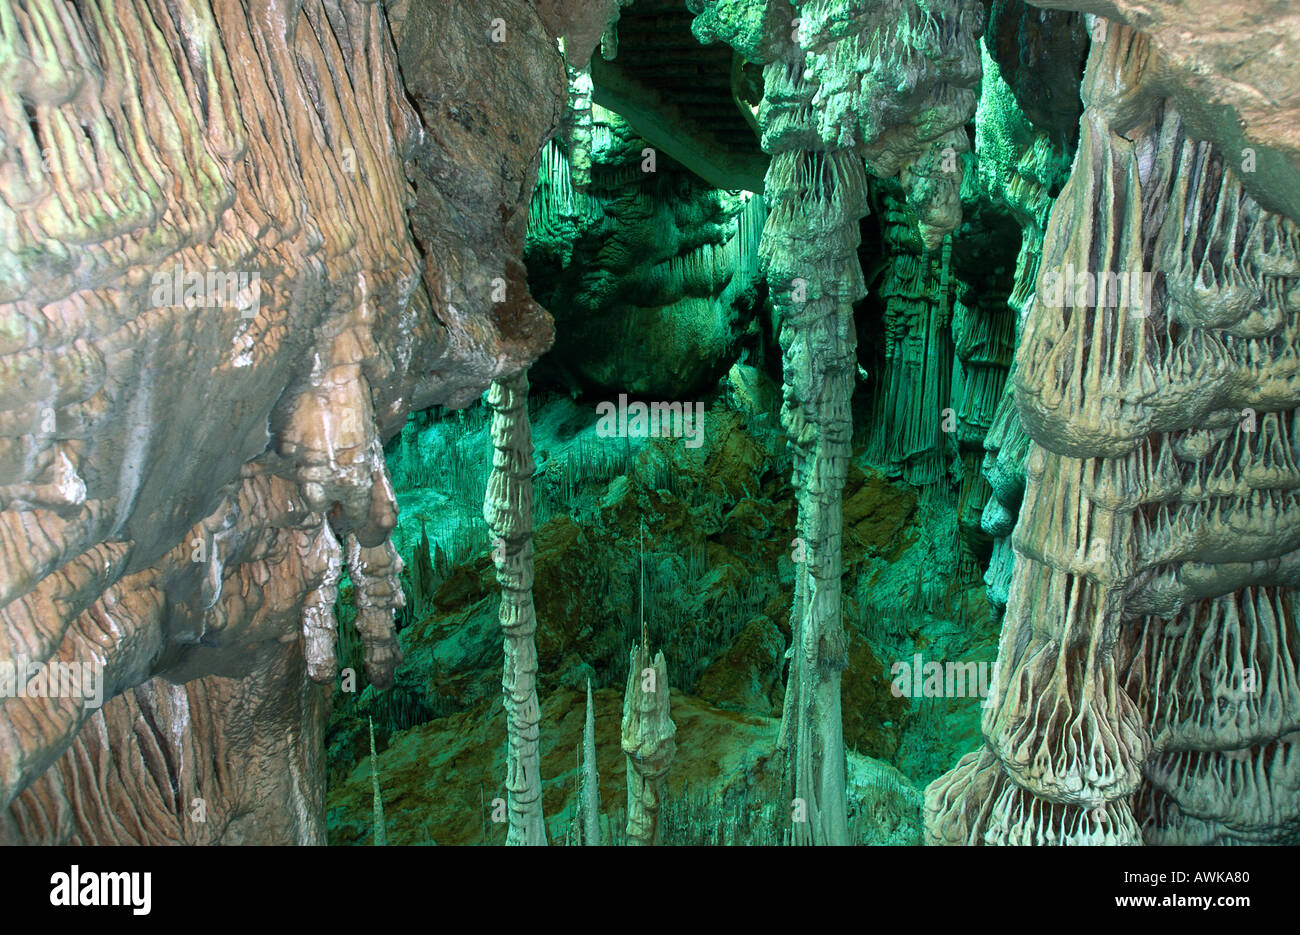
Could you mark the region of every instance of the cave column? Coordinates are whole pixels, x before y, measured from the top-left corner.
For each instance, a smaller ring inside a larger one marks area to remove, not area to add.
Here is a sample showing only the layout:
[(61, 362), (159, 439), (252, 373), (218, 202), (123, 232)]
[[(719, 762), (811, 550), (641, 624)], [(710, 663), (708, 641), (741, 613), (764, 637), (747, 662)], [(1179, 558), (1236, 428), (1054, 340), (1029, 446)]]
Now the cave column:
[(502, 590), (499, 617), (504, 639), (503, 700), (507, 723), (507, 802), (509, 823), (507, 845), (545, 845), (547, 841), (542, 809), (539, 734), (540, 709), (536, 690), (537, 656), (535, 641), (536, 621), (532, 592), (534, 568), (532, 536), (533, 508), (531, 479), (534, 471), (533, 449), (527, 411), (528, 381), (526, 370), (492, 382), (486, 402), (492, 414), (491, 435), (495, 453), (484, 505), (484, 516), (491, 532), (497, 580)]
[(793, 844), (846, 844), (848, 837), (840, 694), (841, 673), (847, 666), (847, 643), (840, 611), (842, 492), (847, 469), (852, 431), (850, 401), (856, 369), (856, 341), (851, 304), (865, 293), (857, 258), (858, 220), (867, 213), (865, 165), (852, 151), (824, 148), (808, 121), (815, 87), (804, 78), (803, 53), (794, 45), (765, 69), (764, 146), (772, 155), (764, 192), (772, 208), (760, 248), (767, 262), (769, 287), (780, 318), (784, 392), (782, 418), (793, 458), (793, 480), (798, 504), (797, 585), (792, 617), (791, 666), (779, 745), (787, 755), (787, 778), (793, 778)]

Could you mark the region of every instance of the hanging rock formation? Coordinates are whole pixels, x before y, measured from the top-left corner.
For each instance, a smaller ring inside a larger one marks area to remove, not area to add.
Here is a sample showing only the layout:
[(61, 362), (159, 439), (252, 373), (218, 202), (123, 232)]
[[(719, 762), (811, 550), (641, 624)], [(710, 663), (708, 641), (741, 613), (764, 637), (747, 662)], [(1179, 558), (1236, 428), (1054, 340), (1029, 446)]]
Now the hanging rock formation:
[[(1048, 74), (1061, 76), (1056, 83), (1046, 82), (1046, 99), (1027, 99), (1033, 85), (1018, 93), (1004, 78), (1004, 68), (1013, 76), (1050, 53), (1070, 62), (1069, 50), (1086, 40), (1086, 32), (1066, 14), (1045, 14), (1047, 21), (1021, 15), (1017, 28), (1011, 28), (1011, 11), (1018, 5), (1015, 1), (997, 5), (991, 28), (1006, 27), (985, 37), (987, 45), (1004, 52), (997, 62), (987, 56), (976, 123), (977, 182), (981, 191), (994, 204), (1006, 208), (1021, 230), (1011, 293), (1005, 302), (1011, 314), (1012, 348), (1018, 346), (1022, 326), (1030, 310), (1041, 260), (1043, 240), (1054, 196), (1068, 176), (1067, 154), (1055, 140), (1073, 136), (1059, 123), (1050, 123), (1054, 115), (1077, 115), (1077, 91), (1080, 75), (1059, 64)], [(1006, 380), (982, 440), (983, 458), (981, 470), (990, 490), (980, 517), (981, 531), (993, 539), (992, 553), (985, 576), (989, 600), (998, 613), (1005, 609), (1014, 562), (1011, 535), (1025, 490), (1025, 464), (1029, 442), (1015, 405), (1015, 357), (1007, 361), (1011, 378)], [(1026, 119), (1033, 112), (1041, 123)], [(1008, 47), (1018, 53), (1010, 61)], [(1074, 101), (1065, 100), (1066, 87)], [(1008, 15), (997, 19), (998, 9)]]
[(1035, 16), (1058, 16), (1061, 9), (1105, 16), (1105, 22), (1128, 25), (1149, 37), (1160, 52), (1160, 73), (1147, 76), (1152, 89), (1170, 96), (1195, 138), (1213, 140), (1223, 153), (1235, 155), (1251, 148), (1258, 163), (1237, 180), (1262, 207), (1300, 220), (1300, 83), (1296, 64), (1300, 59), (1300, 13), (1289, 0), (1223, 0), (1213, 3), (1188, 3), (1181, 0), (1033, 0)]
[[(344, 568), (353, 582), (369, 680), (384, 686), (399, 659), (391, 625), (400, 563), (388, 542), (396, 510), (380, 447), (413, 407), (470, 402), (496, 376), (523, 368), (550, 343), (550, 318), (529, 299), (519, 259), (538, 146), (555, 130), (563, 75), (552, 32), (522, 0), (499, 3), (515, 41), (496, 47), (481, 13), (422, 2), (393, 3), (411, 31), (433, 15), (447, 32), (406, 60), (404, 89), (382, 5), (328, 0), (286, 0), (249, 15), (240, 4), (202, 0), (172, 4), (20, 0), (0, 12), (5, 77), (0, 131), (9, 146), (0, 185), (4, 398), (0, 402), (0, 541), (0, 653), (38, 663), (82, 663), (102, 673), (105, 705), (92, 711), (76, 699), (7, 697), (0, 701), (0, 840), (54, 842), (321, 842), (323, 835), (323, 770), (319, 761), (325, 692), (313, 683), (333, 681), (333, 591)], [(507, 280), (507, 302), (490, 301), (493, 276)], [(445, 35), (464, 35), (450, 62)], [(445, 91), (457, 73), (477, 80)], [(415, 43), (415, 33), (398, 30), (398, 46)], [(471, 153), (491, 171), (464, 164)]]

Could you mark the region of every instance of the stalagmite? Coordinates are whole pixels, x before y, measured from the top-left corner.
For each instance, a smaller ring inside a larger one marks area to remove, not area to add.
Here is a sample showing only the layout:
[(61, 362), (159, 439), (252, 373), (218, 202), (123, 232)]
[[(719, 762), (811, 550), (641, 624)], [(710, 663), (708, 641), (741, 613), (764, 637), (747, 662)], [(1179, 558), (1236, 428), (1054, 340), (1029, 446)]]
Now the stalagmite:
[(378, 776), (378, 763), (375, 744), (373, 718), (368, 718), (369, 734), (370, 764), (373, 804), (373, 833), (375, 846), (385, 846), (387, 842), (387, 835), (382, 796)]
[(640, 642), (634, 646), (630, 654), (628, 679), (625, 689), (622, 723), (622, 748), (626, 756), (627, 782), (627, 843), (631, 846), (647, 846), (661, 844), (661, 814), (664, 784), (676, 753), (676, 725), (672, 719), (667, 668), (662, 651), (651, 657), (646, 630), (643, 625)]
[(528, 385), (527, 372), (521, 372), (493, 381), (485, 403), (492, 412), (491, 432), (494, 449), (493, 466), (484, 503), (484, 516), (492, 537), (494, 562), (501, 595), (499, 618), (504, 638), (503, 700), (507, 725), (507, 769), (508, 845), (545, 845), (547, 841), (542, 811), (539, 733), (540, 710), (536, 690), (537, 660), (535, 633), (537, 624), (533, 601), (533, 510), (532, 477), (535, 467), (527, 407)]
[(596, 759), (594, 711), (590, 681), (588, 678), (582, 752), (582, 778), (581, 782), (583, 821), (583, 843), (588, 846), (599, 846), (601, 842), (599, 778)]

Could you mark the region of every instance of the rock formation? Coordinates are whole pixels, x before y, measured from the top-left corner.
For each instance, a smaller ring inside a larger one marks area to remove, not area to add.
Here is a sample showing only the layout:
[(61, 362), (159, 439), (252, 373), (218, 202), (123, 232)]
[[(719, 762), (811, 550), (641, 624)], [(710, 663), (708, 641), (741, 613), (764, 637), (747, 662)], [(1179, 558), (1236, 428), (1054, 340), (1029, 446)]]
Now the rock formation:
[(542, 172), (530, 213), (526, 251), (531, 287), (557, 317), (558, 341), (542, 365), (577, 390), (672, 399), (687, 397), (718, 379), (736, 356), (738, 343), (754, 329), (759, 284), (758, 243), (766, 211), (762, 196), (707, 188), (666, 153), (655, 150), (621, 117), (596, 103), (592, 108), (589, 184), (581, 191), (575, 180), (575, 153), (555, 139), (543, 152)]
[[(5, 49), (3, 214), (4, 396), (0, 651), (35, 663), (80, 663), (103, 672), (105, 705), (92, 711), (75, 699), (7, 697), (0, 703), (0, 837), (28, 841), (321, 841), (323, 833), (320, 735), (326, 693), (312, 683), (334, 681), (332, 592), (341, 570), (353, 581), (369, 680), (383, 686), (399, 660), (391, 628), (399, 561), (386, 539), (396, 510), (379, 447), (413, 408), (469, 402), (495, 377), (522, 368), (550, 343), (549, 318), (529, 299), (518, 258), (539, 146), (554, 129), (562, 78), (553, 38), (527, 3), (501, 3), (517, 39), (498, 48), (471, 10), (438, 11), (439, 4), (395, 4), (412, 32), (431, 14), (462, 35), (458, 68), (487, 77), (453, 91), (413, 65), (399, 81), (397, 54), (380, 4), (289, 0), (251, 15), (236, 3), (30, 2), (6, 5), (0, 30)], [(513, 113), (489, 135), (471, 127), (496, 107)], [(201, 749), (205, 763), (243, 763), (238, 775), (187, 766)], [(502, 304), (489, 299), (495, 275), (512, 284)], [(479, 173), (463, 163), (470, 153), (493, 166)]]
[(1030, 443), (1025, 500), (1012, 540), (1015, 556), (992, 705), (983, 721), (987, 748), (969, 756), (927, 792), (927, 828), (933, 840), (949, 843), (1196, 843), (1290, 839), (1294, 783), (1286, 646), (1295, 638), (1289, 606), (1296, 542), (1286, 521), (1294, 484), (1289, 429), (1295, 409), (1292, 289), (1299, 271), (1293, 222), (1257, 205), (1215, 143), (1195, 139), (1162, 82), (1163, 53), (1146, 34), (1094, 19), (1078, 159), (1049, 221), (1037, 283), (1016, 357), (1015, 400)]
[(374, 842), (375, 846), (385, 846), (387, 842), (382, 793), (378, 776), (378, 760), (375, 748), (373, 720), (369, 721), (370, 760), (373, 806)]
[(626, 758), (627, 808), (627, 843), (632, 846), (649, 846), (661, 843), (660, 815), (663, 804), (664, 783), (676, 753), (676, 726), (672, 720), (667, 668), (662, 651), (651, 657), (648, 637), (643, 627), (640, 641), (631, 652), (623, 706), (622, 729), (622, 748)]
[(581, 789), (583, 824), (583, 843), (588, 846), (599, 846), (602, 842), (600, 816), (599, 776), (596, 759), (594, 709), (592, 699), (590, 680), (588, 680), (582, 751), (582, 772)]
[(499, 617), (504, 639), (504, 667), (502, 686), (508, 741), (506, 788), (509, 823), (508, 845), (545, 845), (546, 835), (542, 812), (540, 764), (538, 739), (537, 656), (535, 640), (537, 621), (533, 603), (533, 517), (532, 476), (535, 468), (527, 408), (528, 380), (524, 371), (493, 382), (486, 400), (492, 414), (493, 470), (490, 474), (483, 514), (492, 536), (497, 580), (502, 590)]
[(773, 155), (765, 189), (771, 209), (761, 248), (781, 329), (784, 393), (782, 420), (794, 458), (793, 485), (800, 500), (796, 544), (803, 547), (791, 620), (792, 641), (782, 736), (788, 751), (794, 799), (806, 805), (806, 819), (795, 823), (795, 843), (837, 844), (848, 840), (839, 675), (847, 664), (847, 646), (840, 615), (840, 566), (841, 502), (850, 433), (849, 403), (856, 363), (851, 303), (865, 291), (856, 258), (858, 218), (867, 212), (865, 168), (852, 150), (824, 149), (806, 117), (816, 87), (804, 79), (803, 49), (790, 44), (789, 51), (766, 66), (764, 108), (760, 114), (765, 150)]
[[(716, 837), (829, 845), (864, 840), (868, 818), (916, 829), (916, 795), (868, 787), (854, 743), (901, 746), (895, 719), (952, 725), (881, 690), (887, 657), (918, 634), (881, 607), (934, 611), (932, 579), (947, 577), (937, 646), (1001, 637), (978, 747), (927, 789), (926, 838), (944, 844), (1294, 844), (1300, 824), (1300, 493), (1300, 84), (1293, 4), (1114, 0), (498, 0), (491, 8), (426, 0), (10, 0), (0, 12), (0, 843), (324, 843), (326, 750), (356, 758), (374, 843), (386, 843), (407, 774), (386, 772), (387, 821), (377, 764), (421, 747), (398, 733), (453, 714), (468, 731), (497, 696), (484, 671), (502, 666), (508, 844), (546, 844), (545, 810), (602, 844), (595, 706), (616, 707), (632, 607), (587, 554), (626, 555), (627, 527), (654, 517), (656, 604), (630, 658), (621, 726), (601, 718), (627, 755), (628, 843), (705, 839), (699, 814), (725, 815)], [(420, 430), (478, 403), (479, 450), (455, 474), (475, 513), (469, 548), (440, 550), (398, 506), (422, 477), (388, 470), (395, 451), (420, 463)], [(645, 439), (583, 449), (584, 392), (716, 400), (702, 449), (679, 456)], [(744, 814), (720, 793), (669, 795), (673, 759), (719, 711), (738, 716), (728, 737), (771, 736), (760, 755), (727, 761), (761, 807)], [(588, 687), (578, 782), (543, 780), (541, 678), (558, 722)], [(533, 459), (529, 380), (548, 395), (547, 446)], [(569, 515), (592, 463), (605, 484)]]
[(857, 256), (859, 219), (868, 212), (866, 170), (885, 178), (900, 176), (925, 250), (933, 250), (960, 219), (960, 169), (955, 157), (970, 147), (963, 126), (974, 110), (979, 61), (975, 40), (983, 24), (983, 10), (975, 4), (758, 3), (705, 0), (694, 28), (701, 40), (725, 40), (750, 61), (764, 64), (764, 94), (759, 113), (763, 150), (772, 156), (764, 187), (769, 213), (760, 250), (780, 326), (784, 387), (782, 420), (794, 459), (793, 484), (800, 500), (796, 542), (801, 551), (792, 619), (791, 662), (779, 748), (789, 752), (795, 808), (794, 842), (836, 844), (848, 841), (839, 676), (848, 663), (840, 602), (841, 498), (852, 430), (849, 404), (857, 365), (852, 305), (866, 293)]

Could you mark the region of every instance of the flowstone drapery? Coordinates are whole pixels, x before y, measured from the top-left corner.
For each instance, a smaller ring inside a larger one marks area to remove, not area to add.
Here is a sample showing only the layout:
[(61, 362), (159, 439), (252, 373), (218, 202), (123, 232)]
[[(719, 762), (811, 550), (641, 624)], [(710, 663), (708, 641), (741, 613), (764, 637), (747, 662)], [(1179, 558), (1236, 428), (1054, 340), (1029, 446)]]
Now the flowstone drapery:
[[(246, 684), (248, 701), (277, 691), (261, 683), (268, 664), (290, 679), (334, 678), (332, 596), (343, 558), (338, 538), (382, 550), (395, 513), (377, 437), (406, 404), (403, 374), (379, 348), (438, 342), (429, 323), (411, 321), (419, 258), (406, 229), (403, 160), (420, 132), (401, 94), (388, 30), (376, 8), (352, 7), (331, 20), (318, 2), (291, 5), (292, 37), (225, 5), (187, 4), (160, 13), (143, 4), (6, 4), (0, 35), (6, 67), (2, 129), (10, 162), (0, 184), (4, 372), (0, 597), (0, 652), (101, 668), (108, 699), (164, 671), (175, 682), (241, 669), (260, 673)], [(59, 804), (86, 780), (67, 760), (14, 814), (20, 834), (29, 841), (128, 840), (137, 832), (164, 841), (229, 832), (221, 818), (241, 792), (208, 787), (215, 820), (203, 830), (190, 827), (180, 802), (142, 792), (137, 800), (148, 820), (77, 824)], [(130, 700), (91, 710), (75, 703), (6, 697), (0, 722), (0, 805), (6, 807), (93, 720), (86, 744), (122, 737), (109, 722), (130, 716)], [(315, 807), (317, 777), (266, 799), (294, 819), (264, 825), (285, 840), (318, 841), (324, 832)], [(384, 685), (398, 659), (380, 567), (364, 639), (373, 681)], [(289, 750), (319, 733), (303, 725), (247, 754), (246, 766), (280, 755), (283, 775), (316, 761), (316, 754)], [(195, 712), (177, 702), (184, 731), (223, 732), (206, 714), (239, 718), (228, 686), (215, 683), (191, 698), (225, 696), (230, 703)], [(309, 82), (317, 93), (292, 122), (278, 107), (285, 97), (307, 102)], [(113, 784), (83, 789), (87, 811)], [(392, 377), (396, 396), (372, 392), (372, 381)], [(353, 580), (369, 587), (368, 571), (355, 566)], [(300, 664), (269, 658), (301, 651)], [(316, 710), (292, 704), (286, 717)]]
[(892, 192), (882, 185), (882, 241), (888, 260), (876, 293), (883, 304), (883, 360), (876, 378), (877, 387), (866, 456), (891, 476), (898, 476), (920, 488), (946, 480), (957, 450), (953, 433), (956, 427), (955, 413), (950, 415), (954, 354), (952, 322), (954, 283), (948, 253), (927, 258), (896, 186)]
[(1294, 223), (1260, 208), (1235, 179), (1234, 168), (1212, 144), (1192, 139), (1171, 100), (1161, 97), (1159, 53), (1140, 32), (1098, 20), (1083, 90), (1086, 106), (1075, 169), (1051, 214), (1033, 301), (1017, 355), (1014, 395), (1030, 444), (1025, 499), (1012, 541), (1016, 555), (990, 708), (982, 724), (987, 746), (931, 785), (926, 796), (929, 839), (944, 843), (1233, 843), (1289, 840), (1294, 834), (1297, 769), (1291, 738), (1300, 721), (1294, 695), (1296, 625), (1291, 606), (1300, 542), (1294, 521), (1300, 476), (1291, 431), (1300, 394), (1296, 344), (1300, 258)]
[[(1051, 134), (1030, 124), (993, 58), (985, 52), (980, 105), (976, 117), (977, 184), (987, 198), (1010, 212), (1020, 229), (1021, 236), (1011, 292), (1005, 303), (1010, 314), (1010, 350), (1018, 346), (1022, 326), (1029, 314), (1041, 260), (1043, 240), (1053, 200), (1052, 194), (1068, 178), (1068, 154), (1053, 142)], [(1025, 465), (1029, 443), (1015, 405), (1015, 360), (1013, 356), (1004, 361), (1009, 371), (982, 440), (984, 452), (981, 470), (990, 490), (980, 518), (980, 529), (994, 541), (985, 579), (987, 596), (997, 614), (1005, 609), (1014, 561), (1011, 537), (1025, 489)], [(1064, 44), (1069, 41), (1067, 24), (1061, 17), (1051, 41)], [(1027, 37), (1023, 30), (1011, 32), (1011, 38), (1035, 45), (1036, 30)]]
[(484, 504), (484, 516), (492, 537), (497, 580), (502, 590), (499, 617), (504, 639), (503, 701), (507, 725), (507, 803), (509, 823), (507, 845), (543, 845), (547, 842), (542, 810), (539, 735), (540, 709), (536, 690), (537, 660), (535, 637), (537, 623), (533, 602), (533, 511), (532, 478), (535, 468), (527, 404), (529, 386), (526, 370), (494, 381), (485, 401), (492, 414), (493, 467)]

